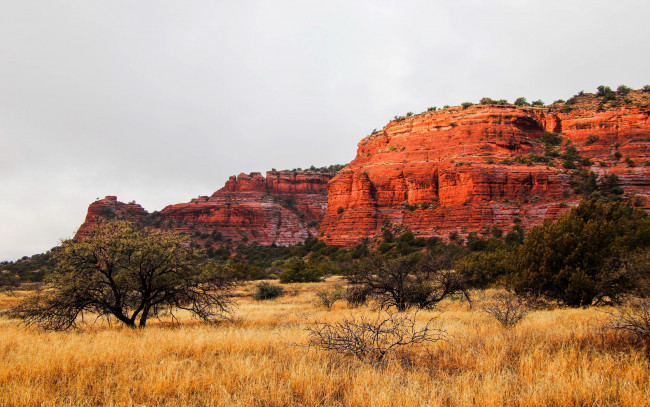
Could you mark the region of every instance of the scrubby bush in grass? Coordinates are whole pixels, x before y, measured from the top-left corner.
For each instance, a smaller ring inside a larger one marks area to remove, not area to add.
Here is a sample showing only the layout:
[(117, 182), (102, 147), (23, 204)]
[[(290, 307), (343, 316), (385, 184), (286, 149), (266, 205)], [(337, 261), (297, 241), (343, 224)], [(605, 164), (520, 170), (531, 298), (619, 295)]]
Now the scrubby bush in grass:
[(335, 302), (345, 299), (345, 291), (341, 285), (335, 285), (334, 287), (325, 290), (321, 290), (316, 293), (318, 300), (319, 304), (324, 306), (329, 309), (331, 309)]
[(639, 342), (647, 346), (650, 346), (650, 299), (646, 298), (632, 300), (628, 305), (617, 307), (615, 311), (610, 313), (609, 321), (606, 324), (606, 328), (623, 333), (630, 334)]
[(284, 295), (284, 288), (278, 285), (272, 284), (267, 282), (263, 282), (256, 285), (256, 291), (254, 295), (254, 299), (259, 301), (260, 300), (267, 300), (274, 299), (280, 297)]
[(257, 280), (266, 279), (270, 277), (269, 270), (246, 263), (235, 263), (230, 266), (238, 279), (243, 280)]
[(357, 319), (347, 319), (334, 323), (316, 322), (310, 325), (306, 330), (309, 336), (308, 346), (334, 352), (342, 355), (355, 357), (364, 362), (375, 365), (385, 361), (386, 357), (398, 352), (407, 352), (414, 347), (436, 342), (445, 338), (447, 332), (433, 326), (434, 318), (424, 323), (416, 323), (416, 313), (409, 314), (379, 313), (375, 319), (368, 318), (363, 316)]
[(529, 307), (525, 300), (511, 291), (498, 294), (491, 300), (482, 306), (482, 310), (489, 315), (493, 317), (505, 328), (511, 328), (521, 321), (529, 311)]

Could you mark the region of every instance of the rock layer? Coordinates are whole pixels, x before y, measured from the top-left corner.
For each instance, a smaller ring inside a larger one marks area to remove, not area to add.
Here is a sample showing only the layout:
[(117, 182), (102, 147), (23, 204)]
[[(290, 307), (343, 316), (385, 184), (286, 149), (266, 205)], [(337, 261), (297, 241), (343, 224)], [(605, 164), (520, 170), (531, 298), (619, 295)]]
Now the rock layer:
[(84, 237), (87, 230), (101, 219), (115, 217), (137, 221), (153, 228), (168, 229), (191, 234), (195, 242), (205, 244), (206, 240), (212, 241), (255, 242), (262, 244), (292, 245), (304, 241), (307, 237), (317, 235), (318, 226), (324, 215), (327, 202), (327, 184), (334, 174), (309, 172), (270, 171), (265, 178), (260, 173), (242, 174), (230, 177), (225, 186), (211, 195), (193, 199), (188, 203), (169, 205), (161, 211), (149, 214), (137, 204), (123, 204), (112, 196), (97, 201), (90, 205), (86, 220), (77, 233), (76, 238)]
[[(553, 158), (549, 163), (549, 147), (543, 143), (546, 133), (557, 133), (564, 139), (561, 146), (549, 146), (561, 154), (566, 154), (568, 145), (573, 145), (585, 169), (599, 175), (616, 174), (626, 193), (646, 197), (650, 194), (650, 168), (642, 165), (650, 163), (650, 126), (648, 96), (637, 95), (641, 102), (633, 105), (592, 107), (595, 96), (586, 97), (569, 112), (561, 113), (561, 109), (525, 107), (510, 105), (480, 105), (467, 108), (456, 107), (391, 121), (383, 130), (365, 138), (359, 143), (356, 158), (329, 183), (328, 207), (319, 235), (328, 244), (349, 245), (378, 236), (383, 227), (407, 227), (418, 236), (436, 236), (447, 238), (453, 232), (463, 235), (495, 226), (506, 231), (518, 223), (526, 227), (541, 224), (545, 218), (555, 218), (577, 203), (583, 197), (572, 191), (572, 180), (575, 186), (575, 171), (564, 167), (563, 158)], [(643, 206), (647, 200), (636, 200)], [(592, 161), (585, 165), (585, 157)]]
[(103, 199), (97, 200), (89, 205), (86, 217), (84, 222), (79, 228), (74, 239), (80, 239), (87, 237), (89, 229), (97, 223), (102, 220), (115, 218), (138, 222), (147, 217), (148, 213), (138, 204), (134, 203), (123, 203), (117, 200), (117, 196), (107, 196)]

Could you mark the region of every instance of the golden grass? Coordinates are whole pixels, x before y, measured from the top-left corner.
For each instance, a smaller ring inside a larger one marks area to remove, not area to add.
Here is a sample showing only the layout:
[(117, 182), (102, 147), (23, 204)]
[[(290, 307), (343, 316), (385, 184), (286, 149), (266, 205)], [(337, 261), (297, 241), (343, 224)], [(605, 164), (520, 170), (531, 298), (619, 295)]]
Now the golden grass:
[[(424, 320), (437, 315), (439, 324), (447, 331), (447, 341), (438, 342), (408, 358), (396, 357), (380, 368), (314, 349), (291, 345), (307, 343), (305, 327), (309, 320), (336, 321), (347, 317), (374, 314), (370, 308), (347, 309), (343, 303), (337, 303), (331, 311), (315, 306), (315, 291), (329, 283), (296, 285), (295, 296), (286, 296), (273, 301), (257, 302), (246, 296), (255, 285), (249, 284), (240, 288), (239, 306), (233, 321), (214, 326), (200, 324), (182, 315), (180, 327), (161, 326), (153, 321), (144, 331), (98, 326), (79, 332), (41, 332), (18, 327), (15, 321), (0, 319), (0, 405), (91, 406), (176, 405), (273, 406), (313, 405), (334, 406), (487, 406), (612, 405), (635, 406), (650, 405), (650, 364), (642, 350), (622, 345), (599, 329), (607, 316), (597, 309), (565, 309), (532, 313), (513, 329), (505, 330), (492, 318), (461, 301), (446, 301), (438, 312), (420, 312), (418, 318)], [(14, 302), (4, 297), (2, 304)]]

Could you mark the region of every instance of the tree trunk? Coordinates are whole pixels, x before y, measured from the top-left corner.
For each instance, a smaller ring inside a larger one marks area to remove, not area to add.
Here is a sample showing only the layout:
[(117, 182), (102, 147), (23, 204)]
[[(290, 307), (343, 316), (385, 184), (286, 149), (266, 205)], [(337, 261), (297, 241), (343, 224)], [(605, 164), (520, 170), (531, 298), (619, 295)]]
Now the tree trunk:
[(142, 311), (142, 313), (140, 317), (139, 327), (142, 328), (143, 328), (146, 326), (146, 322), (150, 308), (149, 306), (145, 306)]
[(124, 314), (116, 312), (113, 312), (113, 315), (127, 326), (130, 328), (136, 328), (136, 326), (134, 320), (127, 318)]

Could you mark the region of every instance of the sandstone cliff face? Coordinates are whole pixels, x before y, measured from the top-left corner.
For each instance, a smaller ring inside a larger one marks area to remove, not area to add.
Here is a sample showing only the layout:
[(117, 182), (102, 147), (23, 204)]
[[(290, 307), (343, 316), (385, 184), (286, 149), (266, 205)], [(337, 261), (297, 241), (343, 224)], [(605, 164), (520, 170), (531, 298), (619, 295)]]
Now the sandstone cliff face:
[(145, 218), (148, 214), (139, 204), (133, 203), (124, 203), (117, 201), (117, 196), (107, 196), (103, 199), (97, 200), (89, 205), (86, 218), (84, 222), (80, 227), (75, 235), (74, 239), (81, 239), (87, 236), (90, 228), (98, 222), (102, 220), (115, 218), (138, 222)]
[(151, 227), (178, 231), (192, 234), (194, 241), (204, 244), (207, 237), (219, 235), (220, 240), (238, 242), (243, 241), (264, 244), (291, 245), (304, 241), (307, 237), (317, 235), (318, 226), (324, 215), (327, 202), (327, 183), (334, 175), (325, 173), (304, 172), (270, 171), (265, 178), (259, 173), (232, 175), (223, 188), (211, 195), (193, 199), (188, 203), (169, 205), (158, 213), (149, 214), (137, 204), (124, 204), (117, 201), (115, 197), (108, 197), (90, 205), (86, 221), (79, 229), (76, 238), (81, 238), (92, 225), (115, 209), (114, 217), (138, 221)]
[(223, 188), (217, 191), (209, 197), (196, 198), (189, 203), (166, 206), (161, 212), (162, 218), (193, 226), (195, 231), (202, 233), (210, 233), (215, 230), (222, 234), (224, 239), (253, 241), (263, 244), (292, 245), (303, 241), (310, 236), (317, 236), (319, 223), (325, 214), (327, 202), (326, 185), (333, 175), (321, 173), (276, 171), (267, 173), (266, 179), (260, 173), (242, 174), (230, 177)]
[[(524, 227), (539, 225), (546, 217), (554, 218), (566, 211), (581, 199), (570, 187), (576, 176), (574, 171), (563, 167), (563, 158), (550, 158), (549, 147), (542, 142), (546, 132), (558, 133), (563, 139), (562, 146), (549, 146), (559, 154), (567, 154), (567, 142), (575, 147), (583, 168), (601, 175), (616, 174), (626, 193), (646, 197), (650, 192), (650, 167), (643, 166), (650, 158), (650, 109), (647, 97), (641, 96), (645, 102), (629, 105), (596, 109), (585, 103), (578, 103), (572, 111), (563, 114), (559, 109), (490, 105), (451, 108), (422, 114), (391, 122), (381, 131), (365, 138), (358, 145), (357, 157), (330, 182), (328, 208), (319, 234), (328, 244), (349, 245), (377, 236), (383, 228), (398, 225), (409, 227), (416, 235), (448, 237), (451, 231), (461, 235), (494, 226), (507, 231), (519, 220)], [(592, 162), (583, 164), (586, 157)]]

